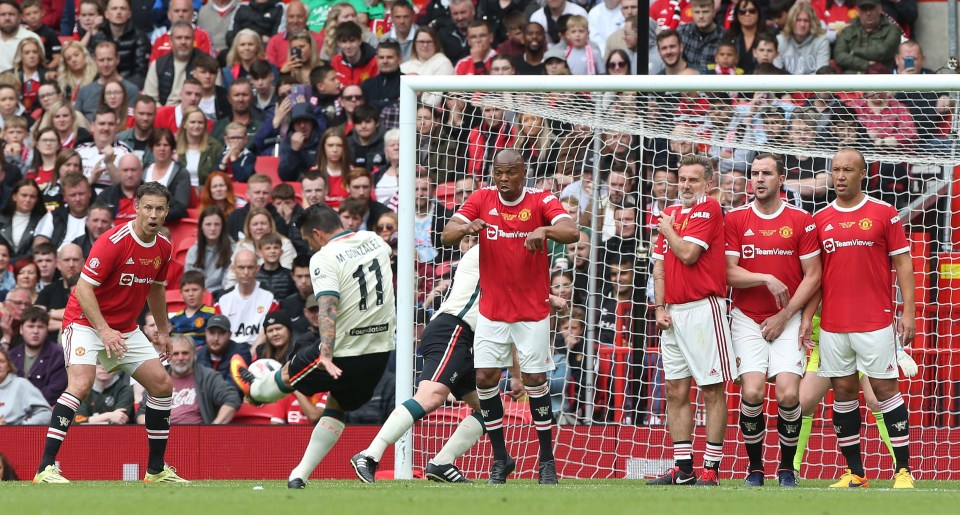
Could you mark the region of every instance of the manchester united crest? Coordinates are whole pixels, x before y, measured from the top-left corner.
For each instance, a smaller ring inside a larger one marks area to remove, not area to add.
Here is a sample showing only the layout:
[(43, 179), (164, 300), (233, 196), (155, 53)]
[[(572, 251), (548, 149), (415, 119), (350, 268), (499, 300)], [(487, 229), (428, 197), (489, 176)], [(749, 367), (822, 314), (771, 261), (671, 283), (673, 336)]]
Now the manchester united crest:
[(153, 265), (155, 269), (159, 269), (162, 263), (162, 261), (160, 257), (158, 256), (154, 259), (153, 264)]
[(520, 220), (525, 222), (529, 220), (531, 217), (531, 213), (530, 209), (524, 208), (519, 212), (518, 216)]
[(871, 219), (867, 218), (862, 218), (864, 219), (859, 220), (858, 225), (861, 229), (865, 231), (870, 229), (872, 227), (873, 223)]
[(794, 233), (793, 229), (791, 227), (787, 226), (783, 226), (778, 231), (782, 238), (787, 239), (791, 237)]

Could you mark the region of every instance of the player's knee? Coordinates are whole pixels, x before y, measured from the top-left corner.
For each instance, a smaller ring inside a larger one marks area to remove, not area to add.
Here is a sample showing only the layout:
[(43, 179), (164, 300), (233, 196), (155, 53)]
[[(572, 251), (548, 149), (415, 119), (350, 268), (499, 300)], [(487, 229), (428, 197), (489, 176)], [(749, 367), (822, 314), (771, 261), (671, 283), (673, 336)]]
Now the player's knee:
[(522, 373), (524, 386), (538, 386), (546, 383), (547, 379), (545, 373)]
[(168, 375), (164, 375), (159, 378), (150, 385), (144, 385), (145, 388), (150, 396), (157, 398), (168, 397), (172, 395), (173, 391), (172, 381)]
[(799, 393), (790, 391), (791, 392), (783, 392), (779, 391), (776, 393), (777, 401), (779, 406), (795, 406), (799, 404)]
[(497, 369), (478, 369), (476, 372), (476, 376), (477, 386), (480, 388), (491, 388), (498, 385), (501, 377), (501, 371)]
[(755, 405), (763, 402), (765, 394), (765, 385), (761, 384), (761, 385), (748, 384), (744, 383), (741, 389), (741, 394), (743, 402)]
[(724, 383), (719, 383), (714, 385), (702, 386), (700, 387), (704, 400), (705, 404), (720, 402), (724, 402), (725, 400)]
[(683, 381), (675, 381), (669, 380), (665, 383), (667, 400), (673, 402), (689, 402), (689, 394), (690, 388), (689, 384)]

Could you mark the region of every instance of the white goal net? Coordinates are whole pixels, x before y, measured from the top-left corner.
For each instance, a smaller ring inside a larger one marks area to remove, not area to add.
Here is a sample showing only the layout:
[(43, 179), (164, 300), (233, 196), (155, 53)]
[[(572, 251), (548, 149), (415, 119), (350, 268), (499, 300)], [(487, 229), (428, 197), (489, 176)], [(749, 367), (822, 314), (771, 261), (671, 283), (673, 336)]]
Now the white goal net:
[[(569, 308), (551, 315), (551, 342), (558, 370), (549, 377), (556, 421), (555, 452), (561, 478), (634, 478), (657, 474), (674, 464), (666, 425), (663, 371), (654, 321), (650, 252), (660, 211), (676, 196), (676, 163), (684, 153), (712, 156), (719, 171), (713, 194), (727, 210), (750, 201), (749, 166), (755, 154), (772, 153), (782, 157), (788, 170), (784, 198), (812, 212), (833, 201), (829, 161), (839, 146), (861, 149), (870, 165), (865, 192), (898, 208), (912, 246), (917, 282), (917, 339), (908, 351), (920, 366), (919, 374), (900, 383), (911, 414), (914, 468), (920, 478), (960, 479), (960, 248), (955, 249), (960, 189), (956, 182), (959, 79), (955, 76), (869, 76), (745, 77), (592, 77), (588, 80), (570, 77), (404, 78), (402, 117), (399, 288), (398, 402), (409, 398), (418, 365), (417, 336), (438, 304), (461, 249), (440, 247), (423, 224), (426, 216), (449, 216), (473, 191), (489, 182), (493, 153), (504, 148), (519, 148), (527, 164), (528, 186), (554, 191), (582, 227), (579, 244), (551, 246), (551, 292), (568, 300)], [(398, 473), (421, 470), (471, 408), (453, 401), (415, 426), (412, 439), (398, 447)], [(801, 476), (808, 478), (834, 478), (842, 459), (836, 449), (829, 395), (817, 408)], [(537, 439), (526, 400), (506, 397), (505, 435), (522, 477), (533, 477), (537, 464)], [(729, 418), (721, 475), (741, 477), (747, 466), (738, 420), (738, 386), (727, 386)], [(893, 462), (864, 403), (864, 455), (869, 477), (887, 477)], [(469, 478), (485, 478), (489, 469), (487, 438), (457, 463)], [(776, 406), (771, 387), (765, 408), (769, 416), (764, 450), (768, 464), (777, 460)], [(698, 410), (694, 462), (700, 464), (705, 443), (702, 410)]]

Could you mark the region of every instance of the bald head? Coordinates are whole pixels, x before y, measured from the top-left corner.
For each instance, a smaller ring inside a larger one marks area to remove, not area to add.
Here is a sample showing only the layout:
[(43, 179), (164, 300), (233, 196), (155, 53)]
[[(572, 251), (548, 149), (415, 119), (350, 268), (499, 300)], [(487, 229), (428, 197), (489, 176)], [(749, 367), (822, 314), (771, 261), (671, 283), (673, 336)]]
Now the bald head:
[(855, 156), (855, 162), (859, 167), (859, 169), (866, 169), (866, 164), (865, 159), (863, 155), (859, 150), (849, 147), (839, 148), (835, 156), (846, 155), (850, 155)]
[(254, 252), (247, 249), (240, 249), (237, 253), (234, 259), (235, 266), (247, 265), (251, 263), (255, 265), (257, 260), (256, 254)]
[(504, 149), (497, 153), (494, 159), (494, 166), (497, 167), (515, 166), (517, 165), (521, 166), (524, 164), (522, 155), (516, 149)]
[(141, 182), (143, 168), (140, 159), (134, 154), (126, 154), (117, 160), (117, 167), (119, 171), (119, 182), (122, 188), (129, 191), (134, 190), (138, 187)]
[(57, 265), (62, 277), (69, 278), (79, 274), (83, 263), (83, 253), (82, 249), (79, 245), (72, 243), (68, 243), (61, 246), (57, 254)]
[(286, 13), (287, 21), (287, 33), (289, 34), (300, 31), (306, 30), (306, 24), (308, 13), (305, 5), (299, 0), (292, 0), (287, 5)]

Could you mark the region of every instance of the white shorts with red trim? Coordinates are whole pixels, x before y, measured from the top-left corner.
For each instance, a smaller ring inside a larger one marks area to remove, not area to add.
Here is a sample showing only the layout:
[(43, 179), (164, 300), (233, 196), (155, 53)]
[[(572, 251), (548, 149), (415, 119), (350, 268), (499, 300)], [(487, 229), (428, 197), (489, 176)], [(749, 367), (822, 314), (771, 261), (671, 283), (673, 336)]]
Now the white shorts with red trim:
[(734, 353), (732, 348), (729, 325), (726, 314), (726, 299), (719, 297), (709, 297), (704, 299), (683, 304), (668, 305), (666, 309), (672, 320), (671, 328), (661, 332), (661, 340), (660, 344), (665, 376), (666, 380), (676, 380), (692, 377), (698, 385), (704, 386), (733, 380), (735, 371)]
[(803, 377), (806, 361), (806, 351), (800, 346), (799, 335), (801, 316), (799, 312), (788, 320), (780, 336), (772, 342), (763, 339), (761, 326), (738, 309), (734, 308), (731, 315), (731, 334), (738, 375), (750, 372), (761, 372), (766, 374), (768, 378), (774, 378), (777, 374), (785, 372)]
[(510, 323), (490, 320), (478, 314), (474, 344), (474, 364), (476, 369), (491, 368), (507, 368), (513, 365), (513, 356), (512, 347), (516, 347), (521, 372), (530, 373), (542, 373), (554, 370), (555, 366), (551, 352), (549, 324), (549, 316), (540, 321), (514, 322)]
[(832, 333), (821, 328), (819, 344), (819, 364), (818, 375), (824, 377), (844, 377), (862, 372), (869, 377), (879, 379), (897, 379), (899, 375), (896, 353), (896, 341), (894, 329), (892, 325), (875, 331), (864, 332)]
[(88, 326), (72, 323), (63, 329), (61, 336), (61, 344), (63, 348), (66, 366), (77, 365), (96, 365), (98, 361), (106, 370), (111, 371), (121, 369), (131, 375), (142, 363), (151, 359), (158, 359), (159, 355), (155, 347), (139, 328), (123, 334), (128, 350), (124, 353), (123, 358), (119, 358), (114, 354), (111, 358), (107, 358), (105, 348), (98, 331)]

